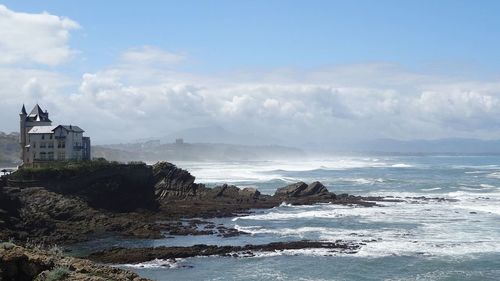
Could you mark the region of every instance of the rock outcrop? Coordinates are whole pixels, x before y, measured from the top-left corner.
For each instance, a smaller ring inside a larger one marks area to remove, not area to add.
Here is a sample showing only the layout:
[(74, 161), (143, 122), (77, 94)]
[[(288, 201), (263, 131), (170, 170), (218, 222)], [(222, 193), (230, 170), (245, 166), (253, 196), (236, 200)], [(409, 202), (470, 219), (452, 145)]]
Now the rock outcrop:
[(153, 165), (153, 170), (155, 183), (154, 187), (155, 191), (155, 195), (158, 200), (179, 199), (186, 199), (194, 197), (198, 194), (199, 189), (204, 187), (201, 185), (194, 183), (195, 179), (188, 171), (181, 169), (170, 163), (166, 162), (159, 162)]
[(275, 196), (281, 198), (293, 198), (313, 196), (334, 195), (334, 194), (329, 192), (327, 188), (321, 183), (317, 181), (307, 185), (306, 183), (302, 182), (295, 183), (278, 189), (275, 193)]
[(99, 265), (87, 260), (63, 256), (57, 249), (44, 250), (34, 248), (30, 249), (22, 247), (21, 247), (8, 242), (4, 243), (0, 243), (0, 280), (5, 281), (28, 281), (59, 280), (82, 281), (86, 280), (97, 281), (117, 280), (140, 281), (147, 281), (150, 279), (141, 278), (135, 273), (117, 268)]
[(202, 198), (218, 200), (223, 200), (227, 199), (239, 202), (243, 201), (248, 202), (251, 200), (258, 200), (261, 194), (257, 189), (253, 188), (247, 188), (241, 189), (233, 185), (224, 184), (213, 188), (205, 188), (201, 194)]

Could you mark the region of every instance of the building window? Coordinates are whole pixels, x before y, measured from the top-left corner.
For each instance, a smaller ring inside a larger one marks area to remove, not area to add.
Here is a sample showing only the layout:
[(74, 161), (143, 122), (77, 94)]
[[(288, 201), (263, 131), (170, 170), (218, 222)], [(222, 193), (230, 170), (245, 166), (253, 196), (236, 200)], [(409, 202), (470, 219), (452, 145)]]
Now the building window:
[(46, 143), (45, 142), (41, 142), (40, 144), (40, 148), (46, 148)]
[(36, 142), (33, 142), (33, 148), (36, 148)]
[(42, 139), (43, 141), (45, 139), (45, 135), (43, 133), (41, 137)]
[(59, 152), (58, 153), (58, 160), (64, 160), (65, 158), (65, 152), (63, 151)]
[(53, 139), (53, 135), (51, 133), (49, 136), (49, 139), (53, 140), (51, 139)]
[(48, 160), (54, 160), (54, 152), (48, 152)]
[(46, 160), (46, 152), (40, 152), (40, 159), (42, 160)]
[(54, 148), (54, 143), (53, 142), (49, 142), (48, 144), (48, 148)]
[(58, 148), (65, 148), (65, 141), (63, 140), (59, 140), (58, 143)]

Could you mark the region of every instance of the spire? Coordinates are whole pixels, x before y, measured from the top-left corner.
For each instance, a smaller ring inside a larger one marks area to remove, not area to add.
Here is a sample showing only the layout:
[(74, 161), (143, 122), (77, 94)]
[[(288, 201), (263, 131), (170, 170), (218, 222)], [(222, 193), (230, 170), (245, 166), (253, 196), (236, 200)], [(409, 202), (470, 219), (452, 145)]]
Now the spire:
[(26, 108), (25, 110), (25, 105), (23, 104), (21, 111), (21, 113), (19, 114), (23, 115), (27, 115)]
[(43, 115), (43, 111), (37, 103), (30, 113), (30, 115)]

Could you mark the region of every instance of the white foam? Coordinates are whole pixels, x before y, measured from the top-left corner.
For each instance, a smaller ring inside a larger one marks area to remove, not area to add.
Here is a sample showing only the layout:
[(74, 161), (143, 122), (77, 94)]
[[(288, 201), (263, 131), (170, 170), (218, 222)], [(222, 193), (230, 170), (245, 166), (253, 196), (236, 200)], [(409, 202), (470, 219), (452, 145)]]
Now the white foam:
[(339, 255), (343, 254), (343, 251), (338, 249), (316, 248), (310, 248), (306, 249), (289, 249), (285, 250), (265, 251), (258, 251), (252, 252), (252, 255), (246, 255), (239, 253), (242, 257), (255, 258), (271, 257), (278, 256), (299, 256), (297, 255), (304, 256), (328, 256)]
[(487, 175), (486, 176), (490, 178), (493, 178), (500, 179), (500, 172), (495, 172), (491, 173)]
[(381, 183), (385, 182), (385, 180), (381, 178), (349, 178), (347, 179), (342, 179), (343, 181), (352, 182), (359, 184), (365, 185), (366, 184), (372, 185), (376, 183)]
[(405, 164), (403, 163), (399, 163), (401, 164), (397, 164), (391, 165), (391, 167), (396, 168), (409, 168), (413, 167), (413, 165)]
[(423, 188), (420, 190), (425, 191), (431, 191), (440, 190), (443, 188), (439, 187), (434, 187), (436, 188)]
[(281, 207), (291, 207), (294, 206), (290, 203), (283, 202), (278, 206)]
[(465, 174), (482, 174), (489, 173), (489, 171), (466, 171)]
[(133, 264), (127, 264), (117, 265), (122, 267), (139, 268), (178, 268), (179, 266), (179, 262), (180, 262), (184, 259), (171, 259), (167, 260), (161, 259), (155, 259), (153, 260), (141, 263)]

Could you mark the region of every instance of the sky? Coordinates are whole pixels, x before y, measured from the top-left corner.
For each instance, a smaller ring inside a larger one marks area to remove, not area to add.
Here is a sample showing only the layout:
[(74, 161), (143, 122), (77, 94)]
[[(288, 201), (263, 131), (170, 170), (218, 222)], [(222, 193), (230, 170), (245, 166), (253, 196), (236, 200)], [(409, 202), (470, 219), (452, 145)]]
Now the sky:
[(273, 143), (294, 145), (383, 138), (408, 139), (467, 138), (500, 139), (500, 1), (272, 1), (17, 1), (0, 1), (0, 132), (18, 131), (18, 114), (23, 102), (29, 110), (37, 103), (48, 110), (54, 123), (80, 125), (95, 143), (126, 142), (169, 135), (183, 129), (217, 126), (234, 133), (268, 140)]

